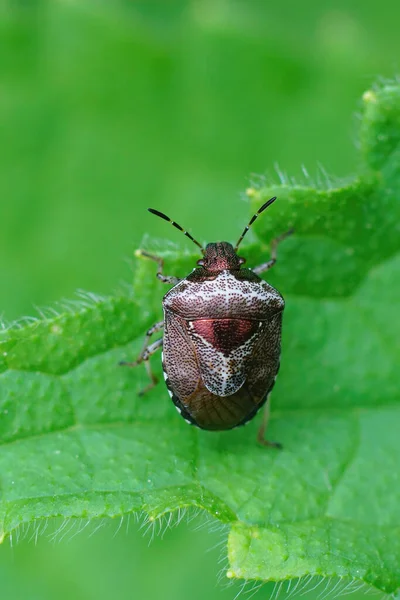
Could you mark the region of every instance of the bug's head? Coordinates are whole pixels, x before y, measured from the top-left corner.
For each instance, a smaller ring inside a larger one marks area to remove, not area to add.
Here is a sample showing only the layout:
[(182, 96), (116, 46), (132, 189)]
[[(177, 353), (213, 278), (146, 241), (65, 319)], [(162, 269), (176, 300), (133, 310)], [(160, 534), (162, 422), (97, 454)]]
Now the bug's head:
[(235, 250), (231, 244), (227, 242), (219, 242), (207, 244), (204, 253), (203, 258), (196, 262), (206, 270), (212, 272), (217, 272), (225, 270), (237, 270), (245, 262), (244, 258), (238, 256)]

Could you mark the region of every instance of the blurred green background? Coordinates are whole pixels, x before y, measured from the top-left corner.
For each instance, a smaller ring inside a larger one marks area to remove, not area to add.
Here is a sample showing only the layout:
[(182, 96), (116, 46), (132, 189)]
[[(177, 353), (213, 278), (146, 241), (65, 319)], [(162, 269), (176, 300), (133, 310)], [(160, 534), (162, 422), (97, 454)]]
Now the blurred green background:
[[(320, 162), (328, 172), (341, 176), (351, 173), (357, 165), (355, 113), (362, 93), (379, 77), (391, 77), (398, 68), (400, 3), (392, 1), (347, 1), (287, 0), (282, 2), (217, 0), (143, 1), (4, 1), (0, 2), (0, 312), (6, 321), (36, 313), (34, 306), (47, 306), (62, 298), (72, 298), (77, 287), (106, 295), (131, 276), (128, 260), (146, 232), (182, 245), (191, 243), (144, 211), (148, 205), (165, 211), (202, 240), (236, 239), (250, 213), (242, 195), (253, 174), (273, 174), (275, 164), (301, 182), (303, 164), (314, 179), (318, 179)], [(223, 539), (223, 532), (195, 531), (183, 524), (149, 545), (133, 521), (114, 537), (115, 522), (91, 537), (86, 533), (54, 543), (44, 534), (36, 547), (28, 538), (11, 548), (7, 541), (0, 549), (1, 596), (8, 599), (65, 598), (87, 599), (126, 598), (172, 599), (233, 598), (241, 586), (224, 589), (217, 583), (219, 548), (207, 551)], [(270, 597), (264, 589), (253, 597)]]

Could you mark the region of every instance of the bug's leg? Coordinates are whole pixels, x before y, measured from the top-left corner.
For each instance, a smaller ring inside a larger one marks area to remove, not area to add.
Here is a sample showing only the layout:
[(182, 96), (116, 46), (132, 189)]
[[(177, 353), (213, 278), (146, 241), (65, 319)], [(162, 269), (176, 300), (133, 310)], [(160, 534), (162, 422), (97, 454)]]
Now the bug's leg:
[(152, 388), (156, 386), (158, 382), (158, 380), (154, 373), (153, 373), (149, 359), (152, 354), (159, 348), (163, 346), (163, 339), (161, 338), (149, 346), (148, 347), (146, 353), (142, 359), (145, 365), (146, 371), (150, 379), (150, 383), (144, 388), (140, 391), (138, 395), (142, 396), (152, 389)]
[[(162, 339), (152, 344), (149, 343), (151, 336), (155, 333), (159, 332), (164, 326), (164, 322), (161, 321), (154, 324), (146, 333), (146, 335), (142, 349), (136, 361), (131, 362), (127, 361), (120, 361), (118, 365), (123, 366), (135, 367), (144, 361), (148, 360), (149, 356), (155, 352), (162, 343)], [(152, 346), (156, 346), (153, 351), (150, 350), (154, 347)]]
[(134, 367), (136, 366), (145, 360), (147, 360), (146, 355), (148, 354), (148, 350), (155, 344), (149, 344), (149, 340), (153, 334), (159, 332), (164, 326), (164, 321), (159, 321), (152, 326), (146, 333), (146, 335), (142, 349), (136, 361), (132, 362), (122, 361), (118, 362), (120, 366), (127, 366)]
[[(142, 390), (139, 392), (139, 396), (142, 396), (154, 387), (158, 382), (158, 380), (151, 368), (151, 365), (149, 359), (158, 349), (162, 347), (163, 343), (163, 339), (161, 338), (151, 344), (146, 345), (135, 362), (129, 362), (121, 361), (118, 365), (124, 366), (135, 367), (143, 362), (144, 362), (147, 373), (150, 379), (150, 383)], [(148, 338), (147, 336), (146, 343), (147, 343)]]
[(181, 281), (181, 279), (174, 276), (167, 276), (163, 274), (164, 262), (163, 258), (153, 255), (142, 250), (137, 250), (135, 255), (139, 257), (144, 257), (154, 261), (158, 264), (157, 278), (164, 283), (175, 285)]
[(276, 263), (277, 257), (277, 248), (280, 242), (281, 242), (292, 234), (294, 233), (294, 229), (290, 229), (290, 230), (282, 234), (274, 239), (271, 243), (271, 256), (270, 260), (252, 269), (254, 273), (258, 275), (268, 270)]
[(157, 379), (153, 373), (149, 361), (150, 356), (156, 352), (158, 348), (162, 347), (163, 342), (162, 338), (151, 344), (148, 342), (153, 334), (159, 332), (164, 326), (164, 322), (162, 321), (156, 323), (147, 331), (144, 343), (141, 351), (136, 361), (132, 362), (122, 361), (118, 365), (123, 366), (135, 367), (143, 362), (145, 363), (146, 370), (152, 383), (138, 394), (142, 395), (157, 384)]
[(279, 442), (275, 442), (271, 441), (265, 439), (265, 435), (268, 424), (270, 411), (269, 404), (269, 398), (267, 398), (262, 417), (262, 421), (257, 434), (257, 441), (262, 445), (268, 447), (273, 447), (278, 449), (282, 449), (284, 447)]

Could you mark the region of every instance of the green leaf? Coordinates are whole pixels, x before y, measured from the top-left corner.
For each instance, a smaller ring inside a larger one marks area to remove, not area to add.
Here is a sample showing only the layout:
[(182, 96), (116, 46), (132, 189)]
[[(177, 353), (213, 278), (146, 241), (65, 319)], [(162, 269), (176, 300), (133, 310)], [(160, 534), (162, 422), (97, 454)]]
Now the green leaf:
[[(398, 395), (398, 365), (400, 329), (398, 314), (400, 255), (400, 87), (389, 83), (365, 94), (360, 133), (360, 168), (357, 177), (337, 187), (287, 184), (254, 186), (247, 191), (254, 209), (273, 194), (280, 198), (254, 226), (259, 241), (241, 250), (251, 266), (266, 259), (270, 239), (294, 226), (296, 234), (279, 246), (279, 260), (267, 279), (283, 293), (287, 303), (284, 321), (282, 368), (274, 394), (269, 436), (284, 443), (284, 451), (267, 450), (255, 444), (257, 422), (230, 432), (212, 433), (191, 428), (177, 415), (162, 385), (140, 399), (136, 393), (147, 383), (144, 369), (118, 369), (117, 362), (137, 356), (147, 326), (161, 318), (160, 301), (165, 289), (155, 278), (155, 264), (136, 258), (133, 292), (104, 299), (90, 298), (55, 317), (2, 331), (0, 338), (0, 535), (5, 538), (23, 523), (54, 516), (91, 518), (122, 515), (141, 510), (152, 520), (183, 507), (197, 506), (229, 526), (228, 552), (230, 564), (229, 576), (266, 581), (317, 575), (357, 579), (389, 594), (400, 588), (400, 480), (398, 466), (400, 451), (400, 407)], [(195, 254), (162, 252), (170, 273), (183, 276), (195, 265)], [(155, 369), (160, 375), (160, 363), (154, 358)]]

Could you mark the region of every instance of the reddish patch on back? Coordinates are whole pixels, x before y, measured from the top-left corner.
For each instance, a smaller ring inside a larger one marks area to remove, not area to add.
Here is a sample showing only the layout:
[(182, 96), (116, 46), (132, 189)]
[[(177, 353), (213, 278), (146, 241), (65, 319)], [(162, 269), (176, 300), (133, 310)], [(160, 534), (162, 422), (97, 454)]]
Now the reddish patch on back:
[(200, 336), (209, 343), (217, 350), (227, 355), (247, 341), (252, 335), (258, 331), (259, 323), (255, 321), (240, 319), (228, 319), (197, 320), (192, 322), (192, 329)]

